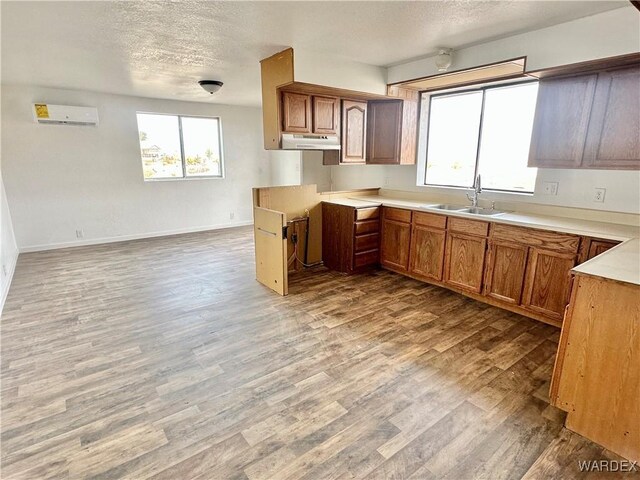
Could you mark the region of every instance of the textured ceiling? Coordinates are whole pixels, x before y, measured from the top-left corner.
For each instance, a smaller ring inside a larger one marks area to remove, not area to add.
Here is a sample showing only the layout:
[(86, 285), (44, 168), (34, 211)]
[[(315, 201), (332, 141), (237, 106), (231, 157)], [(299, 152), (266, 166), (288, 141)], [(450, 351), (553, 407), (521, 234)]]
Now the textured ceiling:
[[(1, 1), (2, 82), (89, 90), (140, 96), (247, 105), (260, 105), (259, 60), (289, 46), (310, 56), (313, 52), (338, 55), (347, 59), (383, 66), (430, 54), (440, 46), (456, 48), (512, 34), (535, 29), (628, 5), (627, 0), (598, 2), (550, 1), (344, 2), (50, 2)], [(202, 78), (223, 80), (226, 84), (219, 93), (211, 97), (195, 83)]]

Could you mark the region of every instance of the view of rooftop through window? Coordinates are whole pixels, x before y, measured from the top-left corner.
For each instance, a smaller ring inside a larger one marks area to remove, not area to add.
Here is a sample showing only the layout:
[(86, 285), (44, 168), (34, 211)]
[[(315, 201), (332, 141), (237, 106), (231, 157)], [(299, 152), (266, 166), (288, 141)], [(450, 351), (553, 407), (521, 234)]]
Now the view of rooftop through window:
[(429, 185), (471, 188), (477, 175), (481, 173), (485, 189), (530, 193), (534, 191), (537, 169), (527, 165), (538, 86), (537, 82), (527, 82), (431, 96), (428, 127), (425, 184)]
[(220, 129), (220, 122), (218, 118), (195, 117), (187, 117), (172, 115), (138, 113), (137, 117), (144, 179), (164, 179), (194, 177), (222, 177), (222, 163)]

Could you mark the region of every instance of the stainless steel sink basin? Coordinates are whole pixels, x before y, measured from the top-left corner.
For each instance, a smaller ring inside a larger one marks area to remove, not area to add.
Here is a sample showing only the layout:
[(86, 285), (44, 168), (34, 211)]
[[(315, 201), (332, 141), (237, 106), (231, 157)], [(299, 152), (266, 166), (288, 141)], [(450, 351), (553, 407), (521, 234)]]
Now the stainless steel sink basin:
[(473, 207), (464, 208), (458, 211), (464, 213), (468, 213), (476, 215), (491, 216), (496, 216), (501, 215), (507, 213), (506, 211), (502, 211), (489, 208)]
[(440, 204), (438, 205), (433, 205), (428, 208), (430, 208), (449, 211), (461, 211), (466, 210), (464, 206), (445, 204)]

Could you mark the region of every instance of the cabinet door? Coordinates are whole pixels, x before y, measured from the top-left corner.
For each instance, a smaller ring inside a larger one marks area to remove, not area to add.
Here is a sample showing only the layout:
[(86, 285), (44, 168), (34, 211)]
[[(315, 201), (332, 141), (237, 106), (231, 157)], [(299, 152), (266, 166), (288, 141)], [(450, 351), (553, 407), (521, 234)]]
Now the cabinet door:
[(571, 282), (570, 271), (575, 264), (575, 254), (550, 251), (530, 247), (527, 263), (525, 285), (522, 305), (531, 310), (556, 319), (562, 319), (565, 307), (567, 305)]
[(485, 295), (507, 303), (518, 305), (520, 304), (524, 281), (528, 247), (524, 245), (512, 243), (491, 241), (489, 247), (486, 273), (485, 278)]
[(397, 270), (407, 271), (408, 267), (410, 247), (411, 225), (407, 223), (384, 219), (382, 223), (381, 242), (381, 250), (380, 254), (381, 264)]
[(640, 66), (635, 68), (599, 73), (588, 132), (583, 165), (588, 168), (631, 169), (640, 169)]
[(411, 236), (410, 261), (410, 268), (411, 272), (419, 276), (437, 280), (442, 280), (445, 250), (445, 241), (446, 231), (417, 225), (413, 225)]
[(374, 164), (399, 164), (401, 156), (401, 142), (402, 114), (403, 100), (377, 100), (368, 103), (367, 150), (367, 163)]
[(609, 241), (599, 240), (591, 240), (588, 251), (587, 260), (595, 257), (615, 246), (620, 242)]
[(531, 141), (528, 165), (532, 167), (546, 167), (550, 168), (573, 167), (579, 167), (582, 162), (585, 144), (596, 83), (597, 74), (544, 80), (540, 80)]
[(338, 133), (339, 129), (339, 102), (338, 98), (330, 97), (314, 96), (312, 100), (313, 102), (313, 133), (327, 135), (334, 135)]
[(342, 163), (365, 163), (366, 157), (366, 136), (367, 114), (367, 103), (344, 100), (342, 103)]
[(446, 248), (445, 271), (445, 282), (459, 288), (469, 290), (476, 293), (481, 293), (482, 285), (484, 267), (486, 246), (486, 238), (470, 236), (456, 233), (449, 232), (447, 236)]
[(289, 92), (282, 92), (283, 114), (283, 132), (292, 133), (311, 133), (311, 96), (307, 95)]

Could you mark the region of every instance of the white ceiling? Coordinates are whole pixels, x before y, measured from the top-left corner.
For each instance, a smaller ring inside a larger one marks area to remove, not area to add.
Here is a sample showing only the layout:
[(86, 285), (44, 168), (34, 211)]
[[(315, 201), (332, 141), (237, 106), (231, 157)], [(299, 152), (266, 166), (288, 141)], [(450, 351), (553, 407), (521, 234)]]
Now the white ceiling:
[[(393, 1), (375, 2), (153, 2), (149, 1), (127, 2), (1, 2), (2, 82), (79, 89), (140, 96), (246, 105), (260, 105), (259, 60), (289, 46), (308, 55), (314, 52), (339, 55), (347, 59), (384, 66), (432, 53), (440, 46), (456, 48), (559, 23), (628, 5), (627, 1), (456, 1), (406, 2)], [(223, 80), (226, 84), (218, 94), (210, 96), (195, 83), (202, 78)]]

